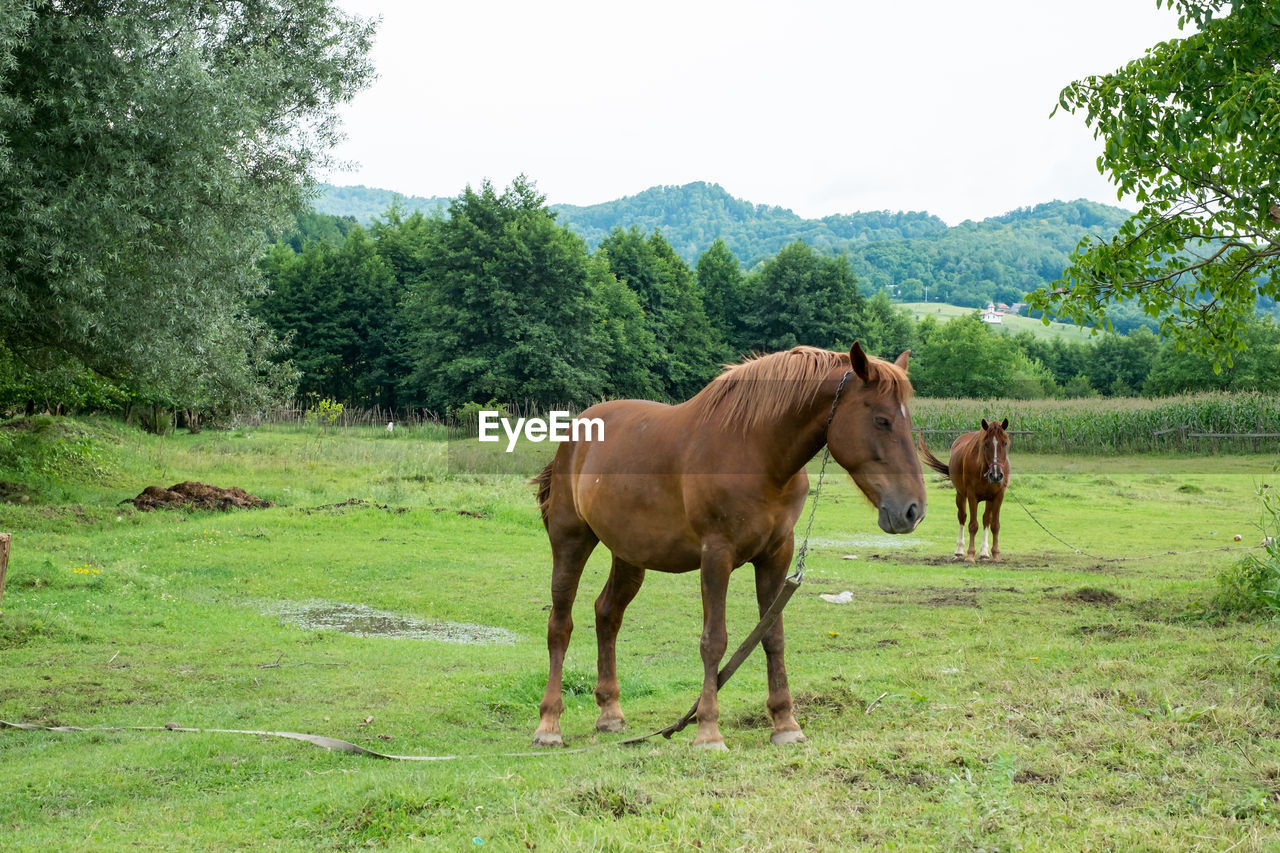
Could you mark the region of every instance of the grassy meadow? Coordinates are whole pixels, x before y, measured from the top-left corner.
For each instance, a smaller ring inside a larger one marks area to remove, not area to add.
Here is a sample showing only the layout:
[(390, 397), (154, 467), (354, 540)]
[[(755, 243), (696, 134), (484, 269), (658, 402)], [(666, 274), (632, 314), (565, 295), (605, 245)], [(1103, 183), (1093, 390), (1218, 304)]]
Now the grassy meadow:
[[(1004, 315), (1001, 324), (992, 326), (993, 329), (1010, 333), (1028, 331), (1040, 338), (1051, 339), (1060, 337), (1070, 342), (1085, 342), (1095, 336), (1093, 330), (1087, 327), (1054, 321), (1046, 325), (1042, 320), (1018, 315)], [(906, 310), (918, 322), (929, 316), (941, 323), (974, 313), (977, 309), (944, 303), (926, 302), (904, 302), (897, 306)]]
[[(1107, 455), (1015, 454), (998, 564), (952, 563), (956, 532), (953, 492), (929, 474), (929, 515), (916, 533), (890, 538), (846, 476), (831, 468), (813, 531), (807, 578), (786, 612), (790, 681), (809, 742), (781, 749), (768, 745), (763, 657), (758, 650), (720, 694), (726, 754), (692, 749), (692, 731), (627, 748), (595, 730), (593, 600), (607, 575), (608, 553), (599, 548), (585, 572), (566, 669), (565, 749), (527, 755), (545, 679), (549, 551), (526, 476), (457, 464), (438, 430), (265, 428), (152, 437), (111, 422), (86, 419), (44, 426), (53, 442), (21, 470), (0, 470), (0, 531), (14, 534), (0, 615), (0, 720), (91, 729), (59, 733), (0, 729), (0, 829), (5, 850), (853, 850), (1274, 850), (1280, 847), (1280, 679), (1262, 656), (1276, 645), (1275, 623), (1204, 615), (1219, 576), (1261, 539), (1259, 488), (1276, 478), (1274, 453)], [(697, 578), (650, 573), (619, 635), (619, 671), (631, 735), (664, 727), (689, 708), (701, 683)], [(121, 500), (186, 479), (243, 488), (276, 506), (235, 512), (137, 511)], [(398, 755), (457, 756), (450, 761), (396, 762), (344, 754), (293, 741), (252, 735), (107, 729), (162, 726), (314, 732)], [(749, 567), (730, 584), (730, 649), (756, 623)], [(834, 605), (820, 596), (847, 590), (853, 602)]]

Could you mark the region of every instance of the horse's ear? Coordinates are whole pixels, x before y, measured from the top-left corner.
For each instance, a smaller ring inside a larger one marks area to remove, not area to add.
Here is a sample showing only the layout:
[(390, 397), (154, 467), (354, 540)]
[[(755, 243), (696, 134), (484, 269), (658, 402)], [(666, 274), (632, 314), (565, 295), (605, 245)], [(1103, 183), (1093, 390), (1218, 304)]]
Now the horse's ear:
[(989, 426), (988, 422), (984, 418), (981, 421), (981, 429), (984, 431), (988, 430)]
[(894, 364), (905, 372), (908, 370), (908, 366), (909, 356), (911, 351), (908, 349), (901, 353), (895, 361)]
[(850, 350), (851, 367), (855, 374), (864, 382), (868, 382), (870, 375), (868, 357), (862, 349), (859, 342), (855, 341)]
[(1009, 425), (1009, 420), (1006, 416), (1003, 420), (1001, 425), (1003, 429), (1007, 430)]

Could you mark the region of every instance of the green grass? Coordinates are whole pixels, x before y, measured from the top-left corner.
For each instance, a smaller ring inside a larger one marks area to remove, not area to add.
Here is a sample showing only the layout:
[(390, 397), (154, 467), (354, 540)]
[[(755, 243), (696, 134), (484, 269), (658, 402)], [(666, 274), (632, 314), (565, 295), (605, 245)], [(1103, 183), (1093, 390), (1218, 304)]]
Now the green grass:
[[(450, 763), (381, 762), (267, 737), (157, 731), (0, 732), (0, 818), (6, 849), (559, 850), (809, 849), (1264, 850), (1280, 846), (1280, 684), (1275, 667), (1255, 659), (1275, 646), (1274, 623), (1203, 616), (1221, 573), (1259, 540), (1257, 486), (1273, 477), (1270, 455), (1095, 457), (1015, 454), (998, 565), (951, 563), (956, 531), (953, 495), (931, 475), (929, 517), (914, 535), (888, 538), (846, 476), (833, 476), (823, 491), (805, 583), (786, 611), (789, 670), (808, 744), (769, 747), (762, 657), (757, 651), (722, 692), (722, 727), (731, 751), (712, 755), (690, 747), (691, 731), (626, 749), (594, 731), (592, 603), (608, 569), (602, 548), (585, 572), (568, 660), (564, 730), (570, 749), (525, 757), (545, 676), (549, 554), (531, 494), (522, 477), (458, 468), (435, 433), (262, 429), (156, 438), (90, 419), (75, 426), (97, 461), (75, 476), (0, 469), (0, 480), (25, 487), (28, 503), (0, 503), (0, 530), (15, 534), (0, 622), (0, 718), (49, 725), (232, 728), (318, 732), (389, 753), (465, 756)], [(634, 735), (667, 725), (687, 709), (699, 687), (697, 579), (653, 573), (628, 613), (618, 647), (624, 706)], [(278, 614), (283, 605), (362, 604), (391, 615), (505, 628), (517, 637), (512, 644), (469, 645), (301, 628)], [(118, 501), (186, 479), (243, 487), (277, 506), (234, 513), (138, 513)], [(730, 584), (731, 646), (755, 624), (748, 571)], [(853, 590), (852, 604), (830, 605), (818, 595)]]
[[(1049, 339), (1060, 337), (1073, 342), (1082, 342), (1090, 340), (1095, 336), (1090, 328), (1054, 321), (1046, 325), (1039, 319), (1015, 315), (1004, 315), (1001, 324), (992, 326), (993, 329), (1009, 333), (1029, 331), (1039, 338)], [(928, 315), (934, 318), (940, 323), (944, 323), (952, 319), (974, 313), (977, 309), (943, 303), (927, 302), (903, 302), (896, 306), (908, 311), (918, 323)]]

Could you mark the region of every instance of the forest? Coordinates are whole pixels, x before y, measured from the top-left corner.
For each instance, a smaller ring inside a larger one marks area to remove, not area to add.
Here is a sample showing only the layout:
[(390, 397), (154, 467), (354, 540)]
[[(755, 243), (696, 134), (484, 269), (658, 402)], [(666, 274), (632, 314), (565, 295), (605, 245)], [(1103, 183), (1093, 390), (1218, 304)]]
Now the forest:
[[(304, 398), (328, 398), (362, 406), (415, 407), (443, 414), (472, 402), (581, 405), (602, 397), (687, 398), (726, 364), (746, 355), (804, 344), (843, 349), (858, 339), (869, 351), (890, 357), (911, 348), (913, 378), (919, 394), (937, 397), (1062, 397), (1162, 395), (1191, 391), (1259, 389), (1280, 367), (1280, 331), (1266, 318), (1251, 325), (1249, 345), (1229, 369), (1215, 372), (1211, 361), (1179, 349), (1141, 326), (1130, 334), (1104, 333), (1088, 343), (996, 332), (975, 315), (941, 325), (930, 317), (918, 323), (893, 304), (886, 289), (859, 275), (852, 260), (797, 238), (748, 268), (723, 237), (714, 236), (691, 264), (659, 229), (615, 226), (590, 246), (525, 179), (500, 192), (488, 184), (450, 200), (446, 215), (406, 213), (395, 205), (365, 228), (348, 218), (309, 213), (263, 262), (271, 293), (257, 304), (256, 313), (281, 335), (292, 335), (290, 358), (300, 372), (299, 393)], [(1079, 203), (1003, 216), (1002, 228), (1026, 229), (1102, 206)], [(1053, 260), (1022, 256), (1028, 288), (1052, 272)], [(992, 233), (976, 225), (955, 233)]]
[[(250, 303), (250, 316), (285, 344), (273, 357), (283, 396), (307, 406), (326, 399), (349, 406), (409, 409), (441, 418), (478, 404), (581, 407), (604, 397), (634, 397), (678, 401), (692, 395), (728, 362), (803, 344), (843, 350), (859, 340), (868, 351), (890, 358), (910, 348), (913, 382), (922, 396), (1036, 398), (1175, 394), (1188, 391), (1261, 389), (1280, 369), (1280, 330), (1264, 317), (1248, 326), (1248, 345), (1225, 371), (1140, 326), (1127, 334), (1106, 332), (1088, 342), (1001, 333), (972, 315), (944, 323), (928, 317), (919, 322), (895, 305), (881, 272), (858, 272), (867, 257), (917, 273), (897, 285), (897, 295), (910, 296), (924, 266), (934, 263), (934, 283), (945, 258), (955, 271), (955, 289), (977, 276), (1023, 282), (997, 295), (1012, 302), (1051, 273), (1058, 257), (994, 238), (998, 232), (1042, 235), (1102, 223), (1106, 208), (1082, 202), (1015, 212), (995, 223), (964, 223), (928, 245), (920, 234), (942, 226), (909, 214), (862, 215), (861, 250), (833, 253), (798, 237), (748, 265), (722, 236), (703, 235), (707, 246), (690, 263), (660, 229), (618, 225), (588, 241), (523, 177), (505, 189), (468, 187), (438, 212), (406, 211), (397, 200), (368, 223), (306, 209), (258, 262), (266, 291)], [(180, 417), (194, 426), (229, 415), (232, 409), (202, 388), (139, 391), (76, 366), (36, 372), (0, 351), (0, 410), (122, 411), (162, 429)], [(1008, 262), (980, 264), (966, 247), (981, 241)], [(854, 234), (855, 225), (842, 219), (843, 235)]]
[[(1083, 200), (1046, 202), (980, 221), (967, 220), (952, 227), (928, 212), (872, 211), (805, 219), (785, 208), (736, 199), (719, 185), (698, 182), (680, 186), (658, 186), (621, 199), (588, 206), (553, 204), (549, 208), (593, 250), (616, 228), (658, 232), (691, 267), (716, 238), (721, 239), (747, 272), (753, 270), (799, 239), (823, 255), (845, 255), (865, 294), (883, 290), (895, 301), (934, 301), (979, 309), (990, 302), (1012, 304), (1022, 301), (1026, 294), (1057, 282), (1082, 238), (1104, 239), (1115, 233), (1130, 213), (1124, 209)], [(323, 184), (315, 201), (316, 212), (352, 219), (366, 226), (394, 205), (405, 213), (421, 211), (428, 216), (448, 210), (449, 198), (402, 196), (389, 190)], [(1113, 329), (1124, 334), (1142, 326), (1156, 331), (1158, 321), (1128, 302), (1114, 306), (1109, 314)], [(1262, 295), (1258, 309), (1275, 315), (1276, 302)], [(1024, 310), (1036, 317), (1043, 312)]]

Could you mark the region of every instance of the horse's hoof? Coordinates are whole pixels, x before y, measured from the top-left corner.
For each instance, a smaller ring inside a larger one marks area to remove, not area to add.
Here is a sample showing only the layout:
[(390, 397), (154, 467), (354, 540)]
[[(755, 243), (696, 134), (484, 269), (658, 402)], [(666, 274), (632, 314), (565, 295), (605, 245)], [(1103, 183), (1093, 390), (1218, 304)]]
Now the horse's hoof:
[(772, 733), (770, 740), (771, 744), (779, 746), (805, 742), (807, 739), (801, 730), (796, 729)]
[(557, 733), (535, 733), (532, 744), (536, 747), (563, 747), (564, 743), (561, 734)]
[(723, 739), (713, 741), (709, 740), (700, 742), (695, 740), (693, 744), (694, 747), (715, 751), (728, 751), (728, 748)]
[(625, 718), (620, 718), (602, 719), (597, 721), (596, 726), (596, 731), (604, 733), (619, 733), (625, 731), (626, 727)]

